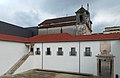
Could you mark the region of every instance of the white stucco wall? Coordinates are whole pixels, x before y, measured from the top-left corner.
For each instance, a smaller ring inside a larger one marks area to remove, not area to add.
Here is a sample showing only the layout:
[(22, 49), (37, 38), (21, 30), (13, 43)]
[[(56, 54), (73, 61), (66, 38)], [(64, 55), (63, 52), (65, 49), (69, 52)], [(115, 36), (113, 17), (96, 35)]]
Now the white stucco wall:
[(43, 34), (47, 34), (48, 33), (48, 29), (46, 28), (44, 29), (38, 29), (38, 33), (39, 35)]
[(24, 43), (11, 42), (7, 41), (0, 41), (0, 75), (4, 74), (7, 70), (8, 72), (8, 69), (12, 68), (10, 67), (12, 66), (25, 54), (29, 51), (28, 50)]
[[(85, 42), (80, 42), (80, 69), (81, 73), (88, 73), (92, 74), (97, 75), (97, 59), (96, 55), (100, 52), (100, 48), (99, 43), (98, 41), (87, 41)], [(91, 48), (92, 56), (84, 56), (85, 48), (86, 47), (90, 47)]]
[[(33, 58), (34, 56), (33, 61), (33, 68), (34, 68), (37, 69), (35, 68), (42, 69), (42, 57), (43, 53), (42, 50), (43, 52), (42, 47), (42, 43), (35, 43), (34, 48), (34, 53)], [(35, 50), (36, 52), (37, 48), (40, 48), (40, 55), (36, 55)]]
[(113, 40), (115, 41), (111, 41), (111, 52), (115, 57), (115, 63), (114, 61), (115, 65), (114, 63), (115, 67), (114, 65), (115, 71), (115, 75), (118, 74), (120, 78), (120, 40)]
[(13, 73), (16, 74), (32, 69), (34, 69), (33, 64), (35, 63), (33, 62), (34, 56), (29, 56), (25, 62)]
[[(66, 42), (42, 43), (35, 43), (34, 48), (34, 55), (30, 56), (23, 64), (15, 73), (18, 73), (32, 69), (37, 69), (35, 68), (42, 69), (55, 70), (62, 71), (75, 72), (88, 73), (92, 74), (97, 75), (97, 59), (96, 55), (99, 54), (100, 54), (100, 41), (83, 41), (81, 42)], [(1, 54), (0, 61), (0, 75), (4, 74), (7, 70), (17, 62), (22, 56), (28, 52), (28, 50), (24, 43), (11, 42), (5, 41), (0, 41), (0, 56)], [(115, 57), (115, 74), (119, 74), (120, 77), (120, 73), (119, 68), (120, 64), (119, 59), (120, 55), (119, 50), (120, 52), (119, 46), (120, 48), (120, 41), (118, 40), (112, 40), (111, 43), (111, 52)], [(91, 48), (92, 56), (84, 56), (85, 48), (85, 47), (89, 47)], [(74, 47), (76, 48), (77, 56), (70, 56), (69, 53), (70, 52), (72, 47)], [(62, 47), (63, 55), (64, 56), (59, 56), (57, 55), (58, 47)], [(36, 48), (40, 48), (40, 55), (37, 55), (35, 54)], [(51, 55), (46, 55), (47, 48), (50, 48), (51, 50)], [(80, 54), (80, 58), (79, 56)], [(79, 66), (80, 64), (80, 68)]]
[(63, 31), (63, 33), (68, 33), (72, 35), (76, 35), (76, 26), (74, 25), (72, 26), (68, 26), (62, 27)]
[[(39, 29), (38, 32), (39, 35), (44, 34), (52, 34), (61, 33), (61, 27), (56, 27), (54, 28), (49, 28)], [(72, 35), (76, 35), (76, 26), (74, 25), (72, 26), (63, 26), (62, 29), (63, 33), (68, 33)]]
[[(19, 67), (21, 68), (18, 68), (16, 72), (15, 73), (15, 74), (25, 71), (32, 69), (42, 69), (42, 43), (35, 43), (34, 46), (34, 54), (29, 56), (27, 60)], [(35, 51), (36, 51), (37, 48), (40, 48), (40, 55), (36, 55)]]
[[(25, 71), (32, 69), (42, 69), (42, 43), (35, 43), (33, 49), (34, 47), (34, 54), (29, 56), (27, 60), (16, 70), (14, 74), (15, 74)], [(36, 55), (35, 50), (36, 52), (37, 48), (40, 48), (40, 55)]]
[(48, 32), (49, 34), (53, 34), (60, 33), (61, 27), (57, 27), (55, 28), (48, 28)]
[[(43, 43), (43, 69), (53, 70), (64, 71), (75, 72), (79, 72), (79, 42), (61, 42), (57, 43)], [(69, 53), (71, 51), (71, 47), (75, 47), (76, 48), (77, 56), (70, 56)], [(57, 55), (58, 47), (62, 47), (63, 55), (64, 56), (59, 56)], [(51, 55), (47, 55), (44, 53), (48, 50), (45, 49), (50, 48), (51, 50)]]

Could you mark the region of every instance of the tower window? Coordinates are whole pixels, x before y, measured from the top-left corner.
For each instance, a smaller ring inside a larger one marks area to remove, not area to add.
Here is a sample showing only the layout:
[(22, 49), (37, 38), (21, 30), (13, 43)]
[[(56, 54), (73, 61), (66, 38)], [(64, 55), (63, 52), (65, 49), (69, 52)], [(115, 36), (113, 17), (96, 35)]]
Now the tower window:
[(72, 47), (70, 52), (70, 56), (76, 56), (77, 52), (75, 51), (75, 47)]
[(91, 56), (92, 54), (90, 47), (86, 47), (85, 49), (84, 56)]
[(63, 52), (61, 46), (59, 49), (58, 47), (57, 55), (63, 55)]
[(47, 48), (46, 55), (51, 55), (51, 53), (50, 48)]
[(83, 15), (80, 15), (80, 22), (84, 21), (83, 20)]
[(35, 55), (40, 55), (40, 48), (37, 48), (35, 53), (37, 54)]

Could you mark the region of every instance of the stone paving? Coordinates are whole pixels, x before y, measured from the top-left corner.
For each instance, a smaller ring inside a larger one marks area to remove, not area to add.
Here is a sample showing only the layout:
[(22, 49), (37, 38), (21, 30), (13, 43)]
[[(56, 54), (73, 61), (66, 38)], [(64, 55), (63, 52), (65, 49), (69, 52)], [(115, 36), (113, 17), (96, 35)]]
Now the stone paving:
[(1, 76), (0, 78), (99, 78), (92, 75), (90, 75), (84, 74), (85, 75), (80, 74), (82, 75), (78, 74), (74, 74), (64, 73), (56, 72), (46, 71), (42, 71), (38, 70), (40, 71), (36, 70), (30, 70), (19, 74), (6, 76)]

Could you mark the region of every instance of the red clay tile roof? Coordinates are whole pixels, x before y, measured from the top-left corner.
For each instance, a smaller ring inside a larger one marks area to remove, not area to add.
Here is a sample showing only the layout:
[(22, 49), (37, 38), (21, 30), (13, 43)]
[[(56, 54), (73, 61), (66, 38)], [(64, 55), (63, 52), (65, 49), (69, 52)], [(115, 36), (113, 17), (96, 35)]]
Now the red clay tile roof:
[(15, 36), (10, 35), (0, 34), (0, 40), (10, 41), (21, 42), (29, 42), (29, 39), (27, 38)]
[(71, 39), (75, 37), (73, 37), (69, 34), (65, 33), (61, 34), (48, 34), (35, 36), (31, 38), (30, 39), (31, 42), (53, 42), (66, 41), (70, 41), (73, 40)]
[(14, 36), (8, 35), (0, 34), (0, 40), (10, 41), (21, 42), (25, 43), (26, 42), (46, 42), (44, 43), (51, 42), (66, 42), (81, 41), (94, 41), (109, 40), (120, 40), (120, 34), (96, 34), (88, 35), (74, 36), (67, 33), (64, 33), (60, 34), (50, 34), (38, 35), (31, 38), (27, 38)]
[(30, 42), (63, 42), (76, 41), (92, 41), (105, 40), (113, 40), (120, 39), (120, 34), (98, 34), (88, 35), (74, 36), (71, 35), (66, 33), (62, 33), (64, 34), (51, 34), (41, 35), (35, 36), (31, 38), (30, 37)]

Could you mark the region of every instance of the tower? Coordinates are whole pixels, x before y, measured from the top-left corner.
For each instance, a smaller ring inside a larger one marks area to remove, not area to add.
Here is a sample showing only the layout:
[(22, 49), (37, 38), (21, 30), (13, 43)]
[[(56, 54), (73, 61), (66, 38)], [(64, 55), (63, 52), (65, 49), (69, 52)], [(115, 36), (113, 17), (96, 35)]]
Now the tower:
[(92, 30), (91, 29), (91, 25), (92, 23), (90, 19), (90, 12), (88, 11), (89, 9), (89, 4), (87, 4), (87, 11), (83, 6), (83, 4), (80, 9), (75, 12), (76, 14), (76, 35), (82, 35), (91, 34)]

